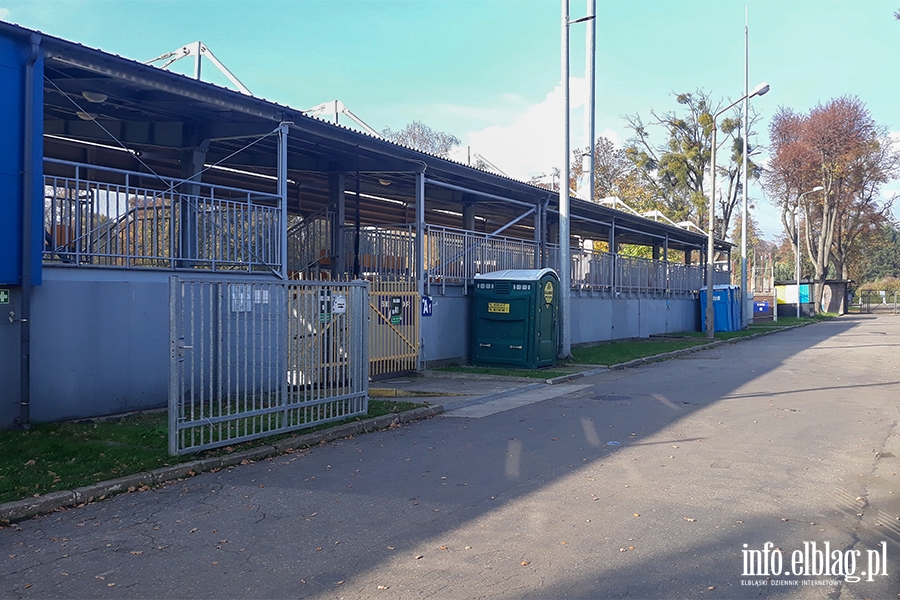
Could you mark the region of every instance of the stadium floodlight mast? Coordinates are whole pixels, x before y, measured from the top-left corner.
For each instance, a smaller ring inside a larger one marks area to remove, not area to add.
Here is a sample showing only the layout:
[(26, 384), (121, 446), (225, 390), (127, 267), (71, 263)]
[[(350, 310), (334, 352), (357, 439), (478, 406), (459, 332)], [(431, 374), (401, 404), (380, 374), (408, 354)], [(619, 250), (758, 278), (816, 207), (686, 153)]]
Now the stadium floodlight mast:
[(569, 0), (562, 0), (561, 49), (561, 83), (563, 90), (563, 109), (564, 113), (563, 134), (563, 165), (560, 171), (559, 198), (559, 263), (560, 291), (559, 304), (560, 344), (558, 358), (565, 359), (571, 357), (571, 316), (570, 312), (571, 278), (570, 231), (570, 201), (569, 184), (570, 158), (569, 45), (569, 27), (574, 24), (596, 20), (593, 12), (581, 18), (570, 21)]
[(800, 289), (801, 270), (800, 272), (800, 240), (799, 221), (798, 217), (800, 208), (800, 202), (803, 197), (808, 194), (824, 190), (823, 186), (819, 185), (807, 191), (802, 193), (798, 196), (796, 208), (794, 212), (795, 242), (796, 249), (795, 254), (795, 276), (797, 288), (797, 302), (796, 315), (799, 320), (801, 314)]
[(714, 229), (715, 219), (714, 215), (715, 207), (716, 162), (717, 128), (716, 122), (718, 117), (742, 101), (766, 94), (770, 88), (769, 84), (763, 82), (756, 86), (753, 91), (743, 96), (729, 105), (715, 113), (712, 120), (712, 138), (710, 168), (711, 172), (711, 187), (708, 210), (709, 216), (708, 220), (707, 245), (707, 269), (706, 278), (707, 298), (705, 319), (707, 338), (713, 339), (715, 322), (713, 303), (714, 273)]

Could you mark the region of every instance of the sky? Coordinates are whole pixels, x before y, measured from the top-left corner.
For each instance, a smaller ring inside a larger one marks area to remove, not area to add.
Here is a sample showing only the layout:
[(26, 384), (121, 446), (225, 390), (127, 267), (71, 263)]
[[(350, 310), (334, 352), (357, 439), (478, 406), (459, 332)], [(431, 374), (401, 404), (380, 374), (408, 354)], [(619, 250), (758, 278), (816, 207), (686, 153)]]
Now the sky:
[[(376, 130), (400, 129), (416, 119), (463, 141), (455, 157), (465, 163), (470, 148), (510, 175), (524, 181), (562, 166), (561, 0), (0, 0), (0, 19), (143, 62), (199, 39), (257, 96), (303, 110), (336, 98)], [(900, 8), (900, 0), (597, 0), (595, 131), (622, 146), (630, 136), (624, 117), (678, 109), (673, 94), (702, 89), (724, 105), (743, 96), (745, 13), (749, 28), (749, 87), (767, 81), (772, 91), (751, 101), (761, 119), (756, 129), (758, 145), (767, 146), (768, 123), (780, 106), (803, 112), (842, 95), (856, 95), (868, 106), (874, 119), (900, 140), (900, 86), (895, 65), (900, 65), (900, 23), (892, 14)], [(585, 72), (585, 24), (571, 24), (571, 148), (585, 148), (584, 109), (587, 87)], [(781, 234), (780, 214), (755, 183), (749, 186), (751, 212), (768, 240)], [(202, 78), (223, 85), (231, 85), (206, 61)], [(586, 0), (570, 0), (570, 19), (586, 15)], [(194, 65), (184, 58), (169, 68), (190, 75)], [(664, 132), (651, 129), (651, 142), (663, 144)], [(900, 193), (900, 182), (891, 182), (884, 194)]]

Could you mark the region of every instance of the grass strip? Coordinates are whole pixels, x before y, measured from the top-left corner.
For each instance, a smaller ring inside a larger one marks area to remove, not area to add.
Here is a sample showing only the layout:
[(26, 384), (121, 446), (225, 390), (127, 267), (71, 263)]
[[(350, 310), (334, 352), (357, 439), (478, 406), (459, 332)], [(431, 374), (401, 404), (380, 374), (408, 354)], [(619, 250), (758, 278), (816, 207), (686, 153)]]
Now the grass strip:
[(617, 364), (640, 358), (644, 358), (655, 355), (705, 344), (704, 340), (691, 340), (680, 339), (676, 340), (640, 340), (615, 342), (594, 346), (572, 348), (573, 361), (580, 364), (605, 365)]
[(115, 419), (39, 424), (26, 431), (14, 430), (0, 431), (0, 503), (16, 500), (60, 490), (66, 490), (148, 470), (265, 445), (290, 436), (327, 429), (341, 424), (413, 409), (422, 405), (396, 400), (370, 400), (367, 415), (230, 446), (226, 449), (213, 450), (179, 457), (169, 456), (167, 452), (167, 416), (165, 411), (139, 414)]

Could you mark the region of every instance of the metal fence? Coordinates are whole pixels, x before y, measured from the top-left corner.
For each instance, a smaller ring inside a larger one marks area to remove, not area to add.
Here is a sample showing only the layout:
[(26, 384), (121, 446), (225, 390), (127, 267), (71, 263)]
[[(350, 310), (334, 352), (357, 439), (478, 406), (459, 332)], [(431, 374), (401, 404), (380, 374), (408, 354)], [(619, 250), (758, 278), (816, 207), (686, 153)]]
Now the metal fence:
[(888, 290), (860, 290), (855, 293), (850, 309), (862, 313), (883, 313), (900, 314), (900, 292)]
[(45, 175), (44, 261), (79, 265), (164, 268), (192, 268), (209, 270), (280, 271), (281, 214), (277, 195), (46, 158), (45, 170), (67, 172), (65, 176)]
[(304, 428), (367, 413), (368, 407), (368, 369), (367, 350), (368, 286), (367, 282), (333, 283), (306, 282), (302, 283), (219, 280), (175, 277), (170, 278), (169, 453), (183, 454)]

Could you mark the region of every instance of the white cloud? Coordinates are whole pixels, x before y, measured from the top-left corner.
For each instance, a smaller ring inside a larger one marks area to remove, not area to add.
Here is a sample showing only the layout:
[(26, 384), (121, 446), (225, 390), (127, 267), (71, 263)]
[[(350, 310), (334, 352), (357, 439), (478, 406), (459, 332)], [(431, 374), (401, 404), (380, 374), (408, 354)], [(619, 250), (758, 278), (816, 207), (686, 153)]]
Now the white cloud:
[(8, 20), (11, 14), (10, 10), (6, 8), (0, 7), (0, 19), (7, 20)]
[[(526, 181), (533, 176), (549, 173), (554, 167), (560, 168), (562, 161), (563, 139), (562, 135), (563, 119), (562, 113), (563, 95), (562, 86), (558, 85), (540, 103), (526, 107), (507, 125), (492, 125), (482, 129), (465, 133), (457, 155), (452, 158), (466, 162), (467, 147), (471, 146), (472, 152), (482, 155), (512, 177)], [(572, 77), (570, 81), (570, 112), (571, 149), (584, 146), (582, 130), (583, 110), (575, 110), (584, 105), (587, 91), (587, 84), (584, 78)], [(603, 132), (612, 139), (613, 132)]]

